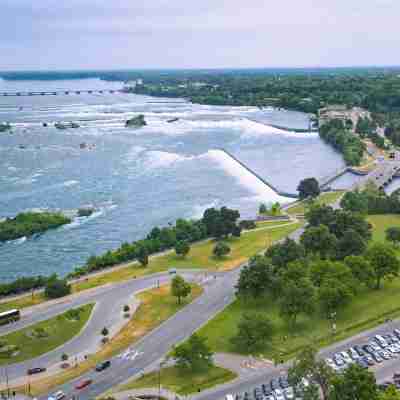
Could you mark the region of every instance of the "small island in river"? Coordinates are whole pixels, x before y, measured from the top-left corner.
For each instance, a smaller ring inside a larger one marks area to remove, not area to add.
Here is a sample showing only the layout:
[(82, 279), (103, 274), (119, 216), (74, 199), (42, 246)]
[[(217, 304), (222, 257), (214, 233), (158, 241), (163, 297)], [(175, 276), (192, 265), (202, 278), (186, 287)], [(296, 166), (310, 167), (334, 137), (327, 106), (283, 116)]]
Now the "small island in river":
[(139, 127), (146, 126), (147, 124), (144, 118), (144, 115), (142, 114), (139, 115), (130, 119), (126, 121), (126, 127)]
[(43, 212), (27, 212), (18, 214), (15, 218), (7, 218), (0, 222), (0, 242), (18, 239), (19, 238), (31, 236), (35, 234), (44, 232), (50, 229), (53, 229), (71, 222), (71, 219), (59, 213)]

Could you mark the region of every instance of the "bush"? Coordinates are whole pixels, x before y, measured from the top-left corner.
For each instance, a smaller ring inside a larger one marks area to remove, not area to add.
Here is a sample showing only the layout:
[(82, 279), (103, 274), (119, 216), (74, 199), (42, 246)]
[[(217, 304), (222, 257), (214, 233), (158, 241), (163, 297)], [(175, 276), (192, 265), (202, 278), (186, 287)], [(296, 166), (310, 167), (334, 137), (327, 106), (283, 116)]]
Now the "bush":
[(60, 279), (56, 278), (58, 277), (54, 277), (48, 281), (45, 287), (45, 296), (50, 299), (53, 299), (63, 297), (71, 293), (71, 287), (66, 280)]
[(215, 246), (213, 250), (214, 257), (221, 258), (224, 256), (225, 256), (230, 253), (231, 249), (230, 248), (226, 243), (222, 242), (218, 242)]

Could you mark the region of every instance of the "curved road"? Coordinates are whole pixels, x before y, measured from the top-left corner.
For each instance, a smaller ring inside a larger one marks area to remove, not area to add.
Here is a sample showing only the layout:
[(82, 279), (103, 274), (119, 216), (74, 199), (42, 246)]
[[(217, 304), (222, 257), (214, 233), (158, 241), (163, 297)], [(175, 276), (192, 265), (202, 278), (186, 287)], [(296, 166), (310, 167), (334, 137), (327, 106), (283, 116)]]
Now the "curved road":
[[(109, 285), (93, 289), (69, 296), (61, 301), (53, 301), (41, 304), (22, 311), (21, 319), (15, 323), (0, 327), (0, 336), (29, 326), (38, 322), (52, 318), (70, 309), (79, 307), (86, 304), (96, 303), (91, 316), (81, 332), (66, 343), (50, 352), (36, 358), (22, 362), (7, 365), (7, 370), (10, 381), (25, 376), (28, 368), (35, 367), (48, 367), (59, 362), (63, 353), (71, 355), (87, 352), (99, 339), (99, 334), (104, 326), (109, 327), (114, 325), (121, 320), (122, 310), (123, 305), (127, 304), (138, 292), (164, 284), (171, 280), (171, 276), (167, 273), (160, 273), (122, 283)], [(191, 281), (205, 272), (186, 271), (182, 273), (185, 279)]]

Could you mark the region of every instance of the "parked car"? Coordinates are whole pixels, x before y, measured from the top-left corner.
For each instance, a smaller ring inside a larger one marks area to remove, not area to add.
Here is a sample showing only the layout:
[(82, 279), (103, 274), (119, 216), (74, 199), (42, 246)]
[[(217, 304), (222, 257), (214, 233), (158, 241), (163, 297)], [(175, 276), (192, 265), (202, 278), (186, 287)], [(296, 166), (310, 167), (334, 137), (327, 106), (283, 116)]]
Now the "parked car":
[(334, 354), (333, 358), (337, 366), (340, 367), (345, 365), (345, 362), (342, 357), (338, 354)]
[(368, 363), (367, 364), (370, 366), (373, 366), (375, 363), (373, 359), (370, 355), (365, 355), (363, 358), (364, 361)]
[(396, 328), (396, 330), (395, 328), (393, 332), (400, 340), (400, 330)]
[(353, 360), (355, 361), (360, 358), (359, 354), (357, 352), (354, 348), (350, 348), (348, 351), (348, 353)]
[(371, 355), (375, 362), (380, 363), (383, 361), (383, 358), (376, 352), (372, 353)]
[(280, 388), (280, 386), (279, 379), (272, 379), (270, 383), (271, 388), (273, 391)]
[(65, 398), (66, 396), (64, 392), (60, 390), (61, 391), (58, 391), (49, 397), (48, 400), (61, 400)]
[(363, 368), (366, 368), (364, 369), (368, 368), (369, 365), (368, 364), (366, 361), (360, 358), (361, 359), (357, 359), (356, 363)]
[(75, 389), (80, 390), (85, 388), (91, 384), (92, 382), (92, 380), (90, 379), (86, 379), (82, 381), (77, 384), (76, 383)]
[(46, 368), (42, 367), (34, 367), (36, 368), (32, 368), (28, 369), (27, 373), (28, 375), (32, 375), (44, 372), (46, 371)]
[(383, 348), (388, 346), (388, 344), (385, 338), (381, 335), (375, 335), (374, 340)]
[(355, 351), (357, 352), (359, 356), (364, 356), (365, 354), (365, 353), (361, 347), (362, 346), (357, 345), (355, 346), (354, 347)]
[(275, 400), (285, 400), (285, 398), (282, 390), (280, 389), (276, 389), (275, 388), (274, 393)]
[(352, 363), (353, 361), (347, 352), (343, 351), (339, 353), (344, 361), (347, 363)]
[(284, 389), (284, 395), (286, 400), (293, 400), (294, 398), (294, 391), (292, 387), (287, 387), (289, 388)]
[(110, 360), (106, 360), (106, 361), (100, 363), (96, 365), (96, 366), (95, 370), (99, 372), (100, 372), (111, 366), (111, 362)]
[(282, 375), (279, 379), (280, 384), (281, 388), (285, 389), (289, 387), (289, 383), (287, 379), (287, 377), (282, 377)]

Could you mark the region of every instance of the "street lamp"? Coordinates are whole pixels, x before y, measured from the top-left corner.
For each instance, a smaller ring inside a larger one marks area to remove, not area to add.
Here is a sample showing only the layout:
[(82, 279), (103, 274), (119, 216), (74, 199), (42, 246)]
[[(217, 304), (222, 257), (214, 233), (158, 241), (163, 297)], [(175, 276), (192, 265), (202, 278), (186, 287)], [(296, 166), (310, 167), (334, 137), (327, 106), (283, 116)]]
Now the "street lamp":
[(163, 366), (166, 362), (165, 360), (161, 360), (159, 365), (158, 376), (158, 384), (159, 388), (158, 392), (159, 394), (158, 393), (159, 400), (161, 397), (161, 370)]

